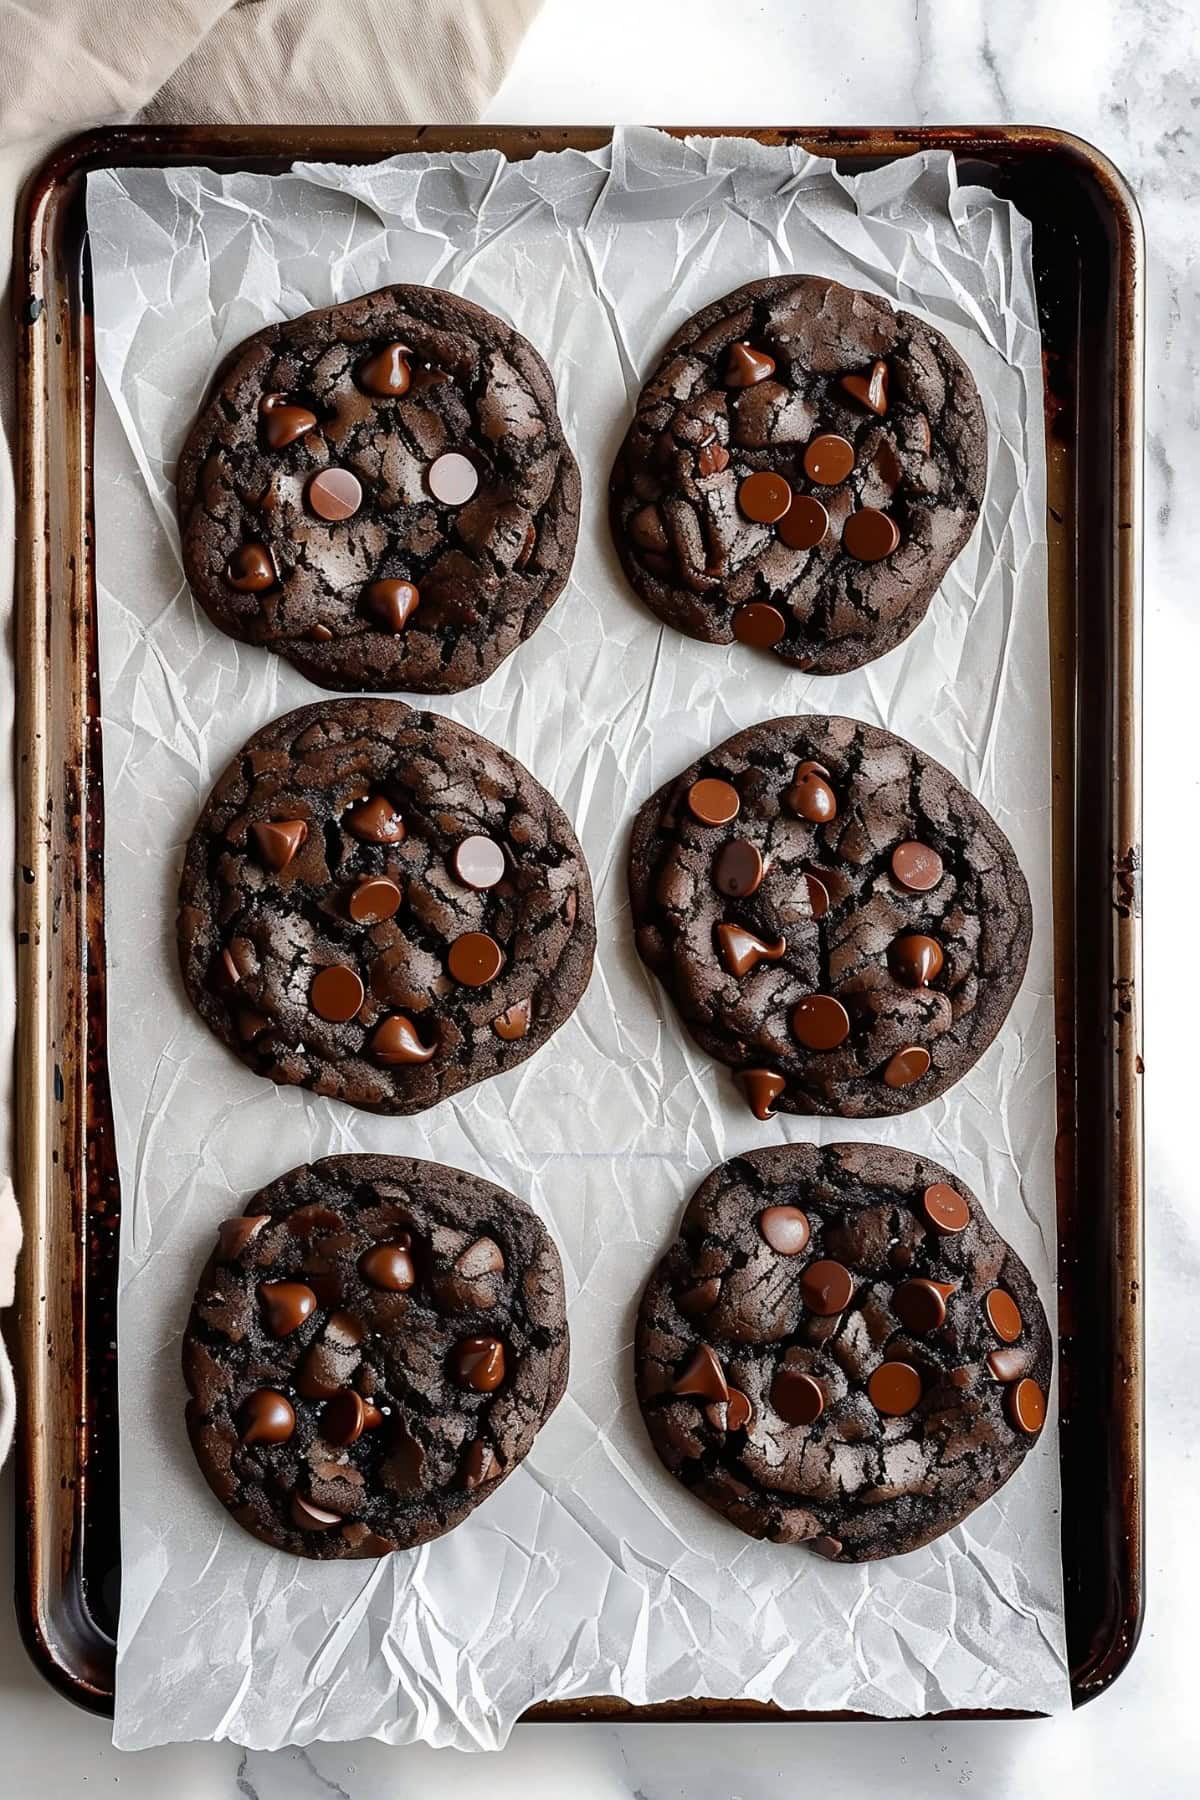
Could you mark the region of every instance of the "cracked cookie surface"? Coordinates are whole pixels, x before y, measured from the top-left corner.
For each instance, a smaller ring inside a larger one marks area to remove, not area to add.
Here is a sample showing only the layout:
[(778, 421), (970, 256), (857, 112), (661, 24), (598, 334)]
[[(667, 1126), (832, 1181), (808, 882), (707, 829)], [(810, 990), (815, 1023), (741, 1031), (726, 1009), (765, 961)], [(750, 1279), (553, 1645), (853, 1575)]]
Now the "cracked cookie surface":
[(183, 1344), (189, 1437), (209, 1486), (242, 1526), (275, 1548), (318, 1559), (376, 1557), (427, 1542), (458, 1525), (521, 1461), (566, 1388), (569, 1350), (559, 1253), (536, 1215), (515, 1196), (477, 1176), (426, 1161), (378, 1156), (343, 1156), (295, 1169), (255, 1195), (243, 1215), (224, 1222), (198, 1285)]
[(870, 1144), (795, 1145), (747, 1153), (715, 1169), (696, 1192), (640, 1303), (635, 1342), (637, 1395), (656, 1453), (691, 1492), (751, 1536), (806, 1546), (834, 1560), (864, 1561), (916, 1549), (956, 1525), (1011, 1477), (1043, 1427), (1052, 1362), (1049, 1326), (1029, 1272), (955, 1175), (928, 1159)]
[(332, 699), (286, 714), (252, 737), (217, 782), (189, 840), (181, 879), (177, 930), (182, 972), (188, 995), (204, 1020), (249, 1067), (271, 1079), (384, 1113), (413, 1113), (523, 1061), (541, 1047), (573, 1011), (588, 982), (595, 942), (593, 901), (586, 863), (571, 826), (554, 800), (515, 758), (461, 725), (390, 699)]
[(642, 392), (612, 474), (610, 516), (614, 540), (630, 583), (660, 619), (707, 643), (750, 643), (795, 667), (821, 674), (849, 671), (894, 648), (916, 627), (947, 570), (970, 536), (982, 503), (987, 467), (987, 425), (971, 371), (940, 332), (877, 297), (816, 276), (783, 276), (750, 283), (699, 311), (671, 340)]
[(553, 379), (538, 352), (508, 324), (471, 302), (432, 287), (396, 286), (265, 329), (243, 343), (222, 368), (184, 447), (176, 480), (185, 573), (205, 612), (231, 637), (277, 650), (313, 681), (333, 689), (454, 692), (481, 682), (539, 625), (567, 581), (578, 528), (580, 477), (557, 415)]
[(1029, 893), (1010, 844), (985, 809), (938, 762), (885, 730), (842, 717), (814, 715), (777, 719), (745, 730), (708, 753), (646, 801), (635, 820), (628, 869), (638, 954), (671, 995), (692, 1037), (706, 1052), (734, 1069), (751, 1109), (764, 1120), (774, 1110), (851, 1117), (890, 1115), (927, 1103), (966, 1073), (999, 1031), (1022, 981), (1033, 931)]

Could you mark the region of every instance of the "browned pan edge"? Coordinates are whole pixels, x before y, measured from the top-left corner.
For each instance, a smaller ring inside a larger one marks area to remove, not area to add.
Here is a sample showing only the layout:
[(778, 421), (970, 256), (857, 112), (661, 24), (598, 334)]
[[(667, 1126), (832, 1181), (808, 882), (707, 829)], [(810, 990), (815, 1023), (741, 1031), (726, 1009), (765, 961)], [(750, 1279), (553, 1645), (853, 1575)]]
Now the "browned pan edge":
[[(111, 1712), (119, 1564), (115, 1339), (118, 1184), (109, 1101), (104, 993), (103, 838), (90, 455), (95, 382), (82, 178), (98, 166), (184, 164), (280, 170), (299, 157), (366, 162), (405, 150), (501, 150), (511, 157), (607, 143), (607, 128), (193, 128), (91, 132), (59, 149), (27, 188), (18, 222), (14, 279), (21, 409), (17, 628), (18, 864), (17, 1180), (27, 1239), (19, 1273), (16, 1343), (22, 1404), (18, 1430), (17, 1613), (34, 1662), (63, 1693), (98, 1711)], [(962, 177), (1008, 195), (1031, 218), (1048, 381), (1049, 603), (1053, 707), (1062, 1531), (1069, 1656), (1076, 1705), (1105, 1688), (1125, 1666), (1139, 1637), (1143, 1603), (1142, 1142), (1140, 1031), (1140, 599), (1144, 253), (1136, 206), (1116, 169), (1082, 141), (1044, 127), (688, 129), (802, 145), (856, 170), (928, 147), (954, 150)], [(742, 1699), (698, 1699), (640, 1708), (602, 1697), (541, 1704), (532, 1720), (708, 1720), (854, 1717), (792, 1712)]]

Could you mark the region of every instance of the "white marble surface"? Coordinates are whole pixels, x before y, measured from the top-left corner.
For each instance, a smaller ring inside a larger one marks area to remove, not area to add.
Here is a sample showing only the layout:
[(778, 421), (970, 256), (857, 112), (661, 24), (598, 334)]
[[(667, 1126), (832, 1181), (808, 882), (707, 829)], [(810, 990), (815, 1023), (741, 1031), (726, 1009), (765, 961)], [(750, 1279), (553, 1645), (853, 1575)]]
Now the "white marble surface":
[[(1079, 1714), (1051, 1722), (936, 1725), (522, 1728), (499, 1758), (479, 1759), (371, 1744), (248, 1757), (228, 1746), (193, 1746), (124, 1757), (110, 1748), (105, 1727), (60, 1702), (26, 1664), (7, 1606), (0, 1605), (0, 1792), (9, 1800), (51, 1800), (119, 1789), (127, 1800), (326, 1800), (426, 1800), (452, 1785), (462, 1800), (686, 1800), (780, 1800), (804, 1788), (909, 1799), (970, 1789), (989, 1800), (1037, 1800), (1061, 1794), (1172, 1800), (1196, 1791), (1200, 1722), (1191, 1679), (1200, 1590), (1194, 1521), (1200, 1390), (1194, 1375), (1200, 1339), (1200, 1213), (1187, 1120), (1194, 1107), (1194, 1058), (1167, 1002), (1192, 944), (1200, 859), (1188, 830), (1199, 800), (1196, 756), (1172, 751), (1175, 723), (1194, 712), (1200, 626), (1190, 544), (1200, 399), (1200, 10), (1193, 0), (856, 0), (837, 7), (800, 0), (549, 0), (490, 116), (513, 121), (744, 123), (1035, 122), (1064, 126), (1101, 146), (1132, 180), (1144, 212), (1149, 256), (1146, 613), (1147, 1062), (1150, 1484), (1147, 1624), (1140, 1649), (1115, 1689)], [(11, 1487), (0, 1496), (0, 1557), (9, 1555)]]

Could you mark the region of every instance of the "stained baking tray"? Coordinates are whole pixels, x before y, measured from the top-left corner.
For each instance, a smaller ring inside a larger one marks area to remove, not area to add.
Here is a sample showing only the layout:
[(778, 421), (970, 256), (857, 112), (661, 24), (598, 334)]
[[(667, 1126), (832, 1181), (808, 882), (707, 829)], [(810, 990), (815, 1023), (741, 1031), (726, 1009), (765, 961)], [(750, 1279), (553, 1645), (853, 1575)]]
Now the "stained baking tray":
[[(120, 1191), (109, 1098), (109, 1040), (105, 1007), (104, 840), (92, 482), (94, 367), (85, 173), (104, 166), (185, 164), (281, 172), (296, 158), (368, 162), (399, 152), (498, 148), (514, 159), (549, 149), (600, 147), (611, 133), (601, 128), (193, 128), (91, 132), (60, 149), (28, 186), (18, 221), (13, 281), (21, 400), (17, 633), (17, 1181), (27, 1240), (19, 1271), (15, 1340), (19, 1377), (15, 1606), (33, 1661), (62, 1692), (98, 1713), (112, 1710), (120, 1573), (115, 1318)], [(1143, 1611), (1142, 1132), (1140, 1032), (1140, 603), (1144, 249), (1136, 206), (1118, 171), (1082, 141), (1048, 128), (781, 129), (693, 129), (798, 144), (855, 172), (926, 147), (954, 150), (961, 177), (1012, 199), (1031, 221), (1047, 380), (1049, 545), (1048, 620), (1052, 675), (1062, 1543), (1071, 1688), (1076, 1706), (1111, 1684), (1135, 1649)], [(541, 1704), (527, 1716), (539, 1720), (817, 1718), (736, 1697), (637, 1708), (610, 1698)]]

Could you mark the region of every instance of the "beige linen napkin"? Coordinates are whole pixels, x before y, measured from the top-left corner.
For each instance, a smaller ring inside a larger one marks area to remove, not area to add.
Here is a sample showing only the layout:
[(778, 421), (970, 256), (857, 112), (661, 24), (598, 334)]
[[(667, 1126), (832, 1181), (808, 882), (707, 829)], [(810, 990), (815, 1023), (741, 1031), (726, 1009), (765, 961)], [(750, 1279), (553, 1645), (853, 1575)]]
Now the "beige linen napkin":
[[(540, 0), (16, 0), (0, 2), (0, 283), (9, 288), (13, 207), (22, 182), (57, 141), (89, 125), (106, 122), (192, 123), (450, 123), (474, 120), (497, 88)], [(7, 297), (0, 312), (0, 612), (11, 611), (14, 529), (14, 347)], [(0, 1310), (11, 1305), (21, 1226), (10, 1177), (12, 1132), (8, 1098), (0, 1075)], [(12, 628), (9, 616), (0, 653), (0, 833), (0, 868), (13, 869), (12, 736)], [(11, 1368), (0, 1340), (0, 1463), (11, 1443), (14, 1414)], [(0, 952), (0, 1025), (11, 1044), (15, 1017), (12, 951)], [(11, 884), (0, 879), (0, 946), (13, 943)]]

